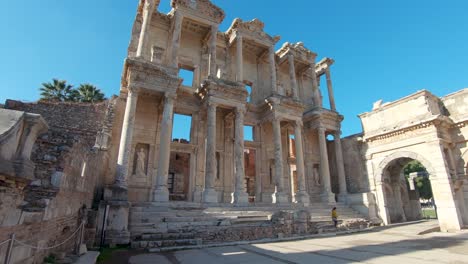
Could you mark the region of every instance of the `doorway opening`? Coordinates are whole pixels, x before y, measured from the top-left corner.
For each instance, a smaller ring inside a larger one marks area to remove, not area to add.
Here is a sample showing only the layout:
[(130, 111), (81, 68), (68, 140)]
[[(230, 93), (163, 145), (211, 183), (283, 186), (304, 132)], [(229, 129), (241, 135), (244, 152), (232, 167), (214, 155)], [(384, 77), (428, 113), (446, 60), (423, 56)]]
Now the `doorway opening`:
[(171, 201), (187, 201), (189, 194), (190, 168), (190, 153), (171, 152), (170, 157), (168, 180), (169, 197)]

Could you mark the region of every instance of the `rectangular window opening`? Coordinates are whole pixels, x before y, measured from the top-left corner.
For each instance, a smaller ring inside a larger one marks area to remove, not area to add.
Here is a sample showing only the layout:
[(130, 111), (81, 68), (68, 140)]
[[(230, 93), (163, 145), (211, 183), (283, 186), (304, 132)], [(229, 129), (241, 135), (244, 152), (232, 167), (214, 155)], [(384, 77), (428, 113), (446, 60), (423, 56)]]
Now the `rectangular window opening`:
[(248, 93), (247, 102), (250, 103), (252, 98), (251, 99), (252, 95), (252, 85), (250, 84), (246, 84), (245, 87)]
[(320, 87), (319, 87), (322, 97), (322, 107), (326, 109), (330, 109), (330, 104), (328, 90), (326, 76), (324, 73), (321, 77), (320, 75)]
[(193, 87), (194, 85), (193, 80), (194, 82), (194, 70), (186, 67), (179, 69), (179, 77), (183, 79), (182, 85), (185, 86), (189, 87)]
[(253, 126), (244, 125), (244, 141), (254, 141), (254, 130)]
[(173, 129), (172, 140), (173, 142), (186, 143), (190, 143), (190, 139), (192, 122), (192, 117), (191, 115), (187, 115), (179, 114), (175, 113), (177, 114), (174, 114), (173, 123)]

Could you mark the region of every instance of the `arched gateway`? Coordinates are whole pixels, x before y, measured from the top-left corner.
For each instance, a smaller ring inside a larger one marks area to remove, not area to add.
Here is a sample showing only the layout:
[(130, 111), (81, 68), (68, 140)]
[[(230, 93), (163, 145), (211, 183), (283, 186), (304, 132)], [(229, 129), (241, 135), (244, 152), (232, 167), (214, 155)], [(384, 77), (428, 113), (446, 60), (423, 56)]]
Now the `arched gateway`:
[[(462, 107), (468, 99), (468, 89), (444, 97), (439, 98), (424, 90), (418, 92), (396, 101), (383, 104), (379, 102), (374, 105), (374, 109), (370, 112), (359, 115), (363, 126), (363, 134), (348, 137), (343, 140), (346, 173), (352, 186), (351, 192), (355, 189), (359, 192), (349, 195), (349, 203), (354, 207), (368, 212), (371, 219), (380, 219), (385, 224), (415, 220), (420, 218), (420, 206), (418, 194), (410, 185), (403, 172), (404, 167), (412, 160), (418, 161), (426, 168), (431, 184), (434, 199), (437, 205), (437, 210), (440, 227), (442, 231), (457, 231), (468, 225), (468, 215), (466, 207), (468, 200), (467, 176), (464, 167), (467, 162), (465, 155), (468, 135), (466, 113), (468, 109)], [(362, 155), (365, 165), (360, 166), (356, 155)], [(366, 187), (362, 180), (363, 176), (369, 180)]]

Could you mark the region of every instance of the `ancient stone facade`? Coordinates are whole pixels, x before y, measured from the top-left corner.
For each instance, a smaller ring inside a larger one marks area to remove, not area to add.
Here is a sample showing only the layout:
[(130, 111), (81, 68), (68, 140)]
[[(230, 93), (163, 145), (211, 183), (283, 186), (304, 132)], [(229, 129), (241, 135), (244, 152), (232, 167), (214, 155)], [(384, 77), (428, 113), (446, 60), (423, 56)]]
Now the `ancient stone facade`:
[[(347, 147), (345, 154), (345, 166), (350, 188), (363, 191), (363, 195), (349, 195), (349, 202), (369, 214), (371, 218), (380, 218), (386, 224), (418, 219), (420, 210), (418, 194), (403, 175), (402, 169), (410, 160), (418, 160), (426, 169), (430, 178), (441, 230), (446, 231), (452, 231), (459, 230), (468, 224), (468, 173), (467, 169), (468, 159), (468, 150), (467, 146), (468, 130), (466, 125), (468, 121), (468, 88), (440, 98), (427, 91), (420, 91), (396, 101), (388, 103), (377, 102), (372, 111), (360, 115), (363, 127), (363, 134), (349, 137), (343, 140), (343, 145)], [(373, 204), (377, 204), (375, 208), (368, 212), (366, 210), (371, 209)], [(366, 208), (361, 207), (365, 204)]]

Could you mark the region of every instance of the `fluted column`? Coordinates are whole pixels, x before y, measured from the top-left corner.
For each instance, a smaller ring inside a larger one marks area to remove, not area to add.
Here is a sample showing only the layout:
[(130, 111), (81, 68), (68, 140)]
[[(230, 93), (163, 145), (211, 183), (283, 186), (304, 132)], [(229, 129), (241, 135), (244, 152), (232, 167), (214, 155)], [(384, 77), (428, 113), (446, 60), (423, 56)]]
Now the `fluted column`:
[(135, 118), (135, 115), (138, 97), (138, 93), (136, 89), (128, 89), (125, 112), (124, 117), (121, 135), (119, 149), (115, 182), (115, 185), (122, 188), (127, 188), (128, 169), (131, 150)]
[(310, 205), (310, 198), (306, 190), (305, 174), (304, 165), (303, 149), (302, 132), (302, 125), (303, 125), (301, 121), (296, 121), (295, 128), (295, 137), (296, 159), (296, 173), (298, 181), (298, 189), (295, 195), (297, 202), (306, 206)]
[(296, 74), (294, 62), (294, 56), (293, 54), (289, 54), (288, 57), (289, 68), (289, 72), (291, 83), (292, 94), (293, 98), (298, 99), (298, 88)]
[(336, 131), (334, 135), (335, 144), (335, 151), (337, 167), (339, 184), (339, 197), (341, 201), (345, 201), (347, 193), (346, 178), (344, 164), (342, 149), (341, 141), (340, 136), (341, 138), (341, 131)]
[(274, 142), (275, 150), (274, 148), (275, 160), (275, 178), (276, 192), (272, 195), (274, 195), (274, 200), (278, 204), (288, 203), (288, 198), (284, 191), (283, 165), (282, 145), (280, 119), (276, 118), (272, 121), (273, 129)]
[(208, 203), (216, 203), (218, 200), (217, 193), (214, 188), (215, 187), (216, 163), (216, 109), (217, 105), (212, 102), (208, 102), (207, 117), (207, 126), (206, 149), (206, 153), (205, 182), (205, 188), (203, 194), (203, 202)]
[(312, 86), (313, 92), (313, 97), (314, 105), (317, 107), (322, 107), (321, 96), (320, 96), (318, 80), (317, 75), (315, 71), (315, 56), (311, 61), (311, 66), (310, 66), (312, 70), (312, 77), (311, 75), (312, 82), (313, 88)]
[(277, 83), (276, 67), (275, 54), (274, 46), (271, 46), (269, 49), (269, 62), (271, 78), (272, 91), (277, 92), (278, 92)]
[(330, 173), (328, 155), (326, 142), (325, 129), (324, 127), (320, 126), (317, 131), (318, 131), (319, 138), (320, 156), (320, 165), (323, 187), (322, 200), (331, 203), (335, 203), (335, 200), (334, 195), (331, 191)]
[(145, 0), (145, 2), (143, 8), (143, 19), (140, 34), (137, 50), (136, 55), (137, 57), (141, 57), (145, 48), (149, 33), (149, 30), (151, 22), (152, 15), (155, 9), (156, 5), (159, 0), (158, 1), (154, 0)]
[(233, 203), (240, 204), (248, 204), (248, 195), (246, 192), (244, 181), (245, 177), (244, 156), (244, 120), (245, 108), (241, 107), (236, 108), (235, 129), (235, 144), (234, 148), (235, 158), (234, 156), (235, 164), (235, 190), (232, 196)]
[(237, 78), (235, 79), (239, 82), (243, 82), (244, 81), (243, 74), (243, 37), (240, 35), (238, 35), (236, 39), (236, 74)]
[(171, 94), (166, 94), (165, 97), (164, 107), (161, 126), (160, 141), (159, 147), (158, 164), (156, 184), (155, 189), (153, 192), (153, 200), (156, 202), (164, 202), (169, 201), (169, 193), (167, 184), (168, 178), (168, 174), (170, 158), (170, 147), (172, 134), (173, 120), (173, 110), (175, 95)]
[(178, 68), (178, 53), (180, 45), (181, 31), (183, 17), (180, 13), (176, 11), (174, 15), (174, 22), (172, 38), (171, 43), (171, 53), (170, 60), (169, 64), (174, 68)]
[(328, 93), (329, 97), (330, 105), (331, 110), (336, 111), (336, 108), (334, 96), (332, 85), (331, 76), (329, 68), (327, 68), (325, 72), (326, 74), (327, 83)]
[(209, 73), (211, 77), (215, 77), (217, 68), (216, 70), (217, 50), (217, 39), (218, 25), (213, 25), (211, 28), (211, 36), (209, 48), (210, 56), (210, 58)]

